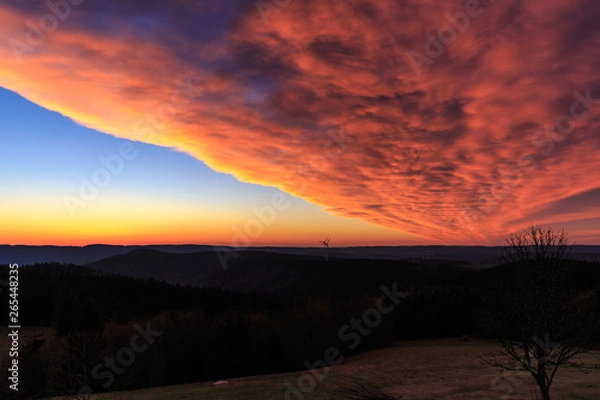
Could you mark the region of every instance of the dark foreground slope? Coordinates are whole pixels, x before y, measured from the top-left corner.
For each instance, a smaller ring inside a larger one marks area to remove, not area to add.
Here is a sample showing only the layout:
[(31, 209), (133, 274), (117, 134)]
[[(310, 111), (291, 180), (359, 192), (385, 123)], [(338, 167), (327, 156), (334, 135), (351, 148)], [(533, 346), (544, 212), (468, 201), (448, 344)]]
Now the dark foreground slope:
[[(354, 381), (375, 385), (392, 398), (417, 400), (450, 399), (471, 400), (536, 399), (537, 389), (528, 374), (522, 371), (505, 373), (481, 361), (481, 354), (493, 351), (497, 348), (487, 341), (479, 340), (460, 341), (455, 338), (396, 342), (383, 349), (372, 350), (345, 360), (342, 364), (330, 367), (322, 381), (318, 381), (313, 390), (303, 394), (305, 399), (324, 400), (348, 400), (337, 392), (338, 387)], [(306, 371), (290, 373), (229, 379), (225, 385), (215, 385), (214, 381), (195, 384), (161, 387), (115, 394), (100, 395), (96, 400), (112, 400), (120, 398), (130, 400), (162, 400), (183, 399), (206, 400), (281, 400), (287, 397), (295, 400), (299, 398), (289, 394), (290, 387), (299, 386), (299, 382), (306, 382)], [(573, 367), (565, 367), (553, 387), (555, 398), (563, 400), (597, 400), (600, 392), (600, 371), (591, 371), (585, 375)], [(582, 363), (594, 363), (600, 356), (600, 352), (577, 358)]]
[[(333, 259), (254, 252), (243, 253), (224, 270), (213, 254), (179, 255), (143, 250), (94, 265), (106, 272), (72, 265), (46, 264), (19, 268), (19, 311), (23, 329), (43, 326), (47, 333), (23, 344), (20, 356), (22, 398), (38, 398), (77, 393), (83, 381), (93, 388), (95, 393), (303, 370), (324, 357), (325, 350), (336, 347), (344, 358), (400, 340), (448, 337), (478, 336), (478, 318), (480, 305), (496, 296), (488, 289), (505, 280), (511, 271), (506, 266), (482, 270), (459, 267), (442, 261), (428, 265), (416, 265), (398, 261)], [(135, 355), (135, 362), (110, 379), (104, 363), (127, 350), (141, 328), (158, 332), (145, 351)], [(600, 265), (580, 262), (574, 263), (569, 284), (573, 290), (600, 298)], [(203, 284), (219, 288), (174, 285), (147, 278), (149, 274)], [(372, 310), (378, 309), (381, 297), (390, 311), (373, 322)], [(407, 291), (407, 298), (388, 297), (382, 286), (389, 292)], [(0, 360), (0, 379), (6, 380), (7, 360)], [(106, 273), (118, 270), (145, 278), (141, 279)], [(90, 370), (99, 364), (102, 375), (90, 375)], [(222, 290), (240, 286), (246, 293)], [(0, 388), (0, 398), (10, 398), (4, 390), (6, 384)], [(6, 289), (0, 286), (3, 300), (8, 303)], [(0, 268), (2, 276), (8, 276), (7, 265)], [(1, 323), (7, 326), (6, 313), (3, 309)]]

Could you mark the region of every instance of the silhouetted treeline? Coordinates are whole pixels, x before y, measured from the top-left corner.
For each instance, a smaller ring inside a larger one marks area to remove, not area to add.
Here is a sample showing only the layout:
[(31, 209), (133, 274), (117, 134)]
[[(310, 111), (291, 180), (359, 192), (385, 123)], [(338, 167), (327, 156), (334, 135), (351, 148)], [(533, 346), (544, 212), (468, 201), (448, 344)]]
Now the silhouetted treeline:
[[(494, 294), (494, 289), (510, 273), (511, 265), (484, 270), (437, 270), (435, 279), (408, 279), (400, 269), (377, 275), (379, 284), (368, 288), (363, 284), (369, 260), (359, 260), (351, 264), (358, 273), (341, 276), (343, 291), (335, 280), (318, 282), (309, 290), (288, 295), (244, 293), (170, 285), (162, 282), (102, 274), (85, 268), (58, 264), (43, 264), (20, 268), (20, 316), (22, 326), (48, 327), (48, 334), (26, 341), (21, 356), (21, 396), (37, 398), (76, 393), (85, 384), (97, 392), (194, 382), (305, 369), (305, 361), (312, 363), (323, 358), (324, 351), (331, 347), (340, 349), (344, 357), (397, 340), (407, 339), (478, 335), (476, 319), (480, 309)], [(339, 332), (353, 318), (361, 319), (366, 310), (375, 308), (382, 293), (379, 286), (393, 287), (394, 282), (408, 294), (366, 334), (341, 336)], [(574, 261), (565, 285), (576, 291), (592, 291), (600, 297), (600, 265)], [(106, 367), (106, 357), (128, 361), (131, 354), (136, 357), (129, 366)], [(144, 339), (139, 330), (154, 331), (155, 335)], [(144, 351), (128, 351), (132, 346), (143, 347)], [(6, 311), (2, 310), (2, 323), (6, 325)], [(7, 277), (7, 267), (1, 267), (1, 273)], [(431, 275), (433, 270), (427, 270), (421, 276)], [(411, 277), (419, 273), (411, 269)]]
[[(219, 289), (201, 289), (176, 285), (170, 285), (150, 279), (137, 279), (115, 275), (106, 275), (80, 266), (46, 263), (19, 268), (19, 299), (21, 311), (21, 324), (33, 326), (56, 326), (59, 336), (74, 330), (100, 329), (107, 321), (126, 322), (134, 319), (149, 318), (162, 311), (175, 310), (190, 310), (196, 307), (201, 307), (203, 311), (212, 316), (230, 310), (261, 309), (280, 310), (286, 306), (284, 297), (259, 294), (245, 294), (226, 291)], [(2, 276), (9, 276), (6, 267), (2, 267)], [(5, 318), (6, 309), (3, 307), (1, 315)]]

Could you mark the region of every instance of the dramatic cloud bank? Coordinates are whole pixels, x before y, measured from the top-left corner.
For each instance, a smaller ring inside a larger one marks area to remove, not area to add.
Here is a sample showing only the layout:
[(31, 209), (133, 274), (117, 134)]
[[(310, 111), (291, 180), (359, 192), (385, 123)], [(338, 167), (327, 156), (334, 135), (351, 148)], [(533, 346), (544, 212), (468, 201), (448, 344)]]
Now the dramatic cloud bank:
[(488, 242), (531, 223), (567, 223), (577, 227), (581, 239), (597, 241), (600, 210), (600, 101), (600, 43), (600, 3), (594, 0), (502, 1), (345, 0), (185, 1), (52, 0), (26, 9), (21, 1), (9, 0), (0, 4), (0, 85), (82, 124), (116, 136), (172, 147), (192, 154), (216, 170), (233, 174), (241, 180), (275, 186), (322, 206), (333, 213), (358, 218), (447, 243)]

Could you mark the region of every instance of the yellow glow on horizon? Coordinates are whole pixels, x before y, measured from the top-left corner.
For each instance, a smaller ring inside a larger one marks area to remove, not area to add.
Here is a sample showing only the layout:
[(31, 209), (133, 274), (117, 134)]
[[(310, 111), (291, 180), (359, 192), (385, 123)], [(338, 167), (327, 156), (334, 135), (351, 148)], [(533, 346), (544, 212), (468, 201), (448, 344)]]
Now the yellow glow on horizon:
[(241, 210), (216, 209), (204, 210), (178, 204), (167, 204), (160, 202), (109, 198), (92, 202), (85, 208), (79, 209), (72, 219), (60, 199), (20, 199), (13, 198), (5, 201), (0, 212), (0, 218), (6, 223), (0, 234), (0, 243), (34, 245), (72, 245), (107, 244), (123, 245), (134, 244), (194, 244), (256, 246), (282, 245), (318, 246), (318, 241), (328, 236), (333, 238), (332, 245), (358, 245), (426, 243), (426, 240), (388, 228), (381, 227), (358, 220), (332, 216), (322, 211), (317, 213), (293, 208), (277, 211), (273, 220), (262, 220), (249, 209)]

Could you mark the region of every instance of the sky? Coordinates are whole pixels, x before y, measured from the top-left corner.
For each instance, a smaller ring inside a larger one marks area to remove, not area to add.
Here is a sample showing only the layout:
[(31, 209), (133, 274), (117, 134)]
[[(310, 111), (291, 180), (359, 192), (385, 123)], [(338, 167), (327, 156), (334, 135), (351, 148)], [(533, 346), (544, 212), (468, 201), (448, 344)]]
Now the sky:
[(8, 0), (0, 3), (0, 244), (92, 244), (199, 243), (233, 245), (318, 245), (318, 241), (332, 236), (332, 245), (498, 244), (511, 233), (535, 224), (565, 229), (578, 244), (600, 244), (600, 25), (600, 5), (595, 1), (443, 1), (274, 0), (188, 1), (51, 0), (44, 2)]

